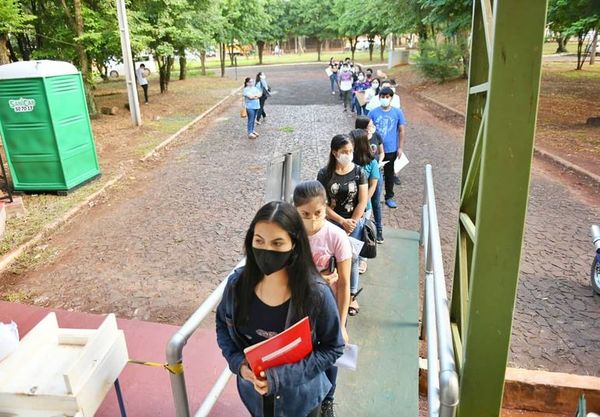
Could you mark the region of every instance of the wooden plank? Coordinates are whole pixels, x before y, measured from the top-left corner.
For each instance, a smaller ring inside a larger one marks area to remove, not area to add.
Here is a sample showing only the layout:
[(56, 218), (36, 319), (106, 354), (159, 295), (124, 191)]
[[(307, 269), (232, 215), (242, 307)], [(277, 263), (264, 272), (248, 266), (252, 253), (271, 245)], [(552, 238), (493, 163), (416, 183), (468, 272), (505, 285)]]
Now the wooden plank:
[(123, 331), (119, 330), (109, 351), (94, 369), (89, 377), (84, 381), (82, 386), (77, 395), (77, 401), (84, 416), (93, 416), (116, 380), (127, 363), (128, 359), (128, 353), (124, 333)]
[(115, 341), (118, 331), (115, 315), (110, 313), (92, 337), (90, 337), (89, 341), (84, 348), (80, 357), (75, 360), (70, 368), (64, 375), (64, 380), (68, 393), (76, 395), (82, 384), (89, 376), (100, 360), (104, 357)]
[(487, 51), (488, 61), (490, 66), (492, 65), (493, 47), (494, 25), (494, 18), (492, 12), (492, 6), (490, 0), (480, 0), (481, 6), (483, 26), (484, 26), (485, 42)]
[(58, 343), (62, 345), (68, 345), (85, 346), (88, 342), (90, 338), (96, 331), (92, 329), (75, 329), (60, 328), (58, 331)]
[(460, 212), (462, 213), (459, 214), (459, 218), (461, 222), (471, 241), (475, 243), (476, 239), (476, 227), (470, 217), (465, 213)]
[(487, 92), (489, 88), (489, 83), (487, 82), (481, 84), (470, 87), (469, 92), (469, 94), (476, 94), (484, 92)]

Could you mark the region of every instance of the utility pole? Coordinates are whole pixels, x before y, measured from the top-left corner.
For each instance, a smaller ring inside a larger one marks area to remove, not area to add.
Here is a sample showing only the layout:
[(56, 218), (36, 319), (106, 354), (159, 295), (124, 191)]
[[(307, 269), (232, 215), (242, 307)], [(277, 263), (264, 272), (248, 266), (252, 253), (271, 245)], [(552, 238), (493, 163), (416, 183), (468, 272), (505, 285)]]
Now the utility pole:
[(129, 34), (128, 23), (126, 15), (125, 0), (116, 0), (121, 44), (128, 97), (129, 107), (133, 124), (136, 126), (141, 126), (142, 122), (140, 112), (139, 102), (136, 87)]

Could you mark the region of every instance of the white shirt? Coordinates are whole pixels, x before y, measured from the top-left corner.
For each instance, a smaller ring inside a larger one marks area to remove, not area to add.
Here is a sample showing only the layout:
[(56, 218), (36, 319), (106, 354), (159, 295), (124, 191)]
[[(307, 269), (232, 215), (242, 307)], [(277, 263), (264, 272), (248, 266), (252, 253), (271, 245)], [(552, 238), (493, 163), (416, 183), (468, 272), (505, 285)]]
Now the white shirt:
[(138, 83), (140, 86), (145, 85), (149, 84), (148, 83), (144, 69), (144, 68), (139, 67), (136, 71), (136, 75), (137, 77)]

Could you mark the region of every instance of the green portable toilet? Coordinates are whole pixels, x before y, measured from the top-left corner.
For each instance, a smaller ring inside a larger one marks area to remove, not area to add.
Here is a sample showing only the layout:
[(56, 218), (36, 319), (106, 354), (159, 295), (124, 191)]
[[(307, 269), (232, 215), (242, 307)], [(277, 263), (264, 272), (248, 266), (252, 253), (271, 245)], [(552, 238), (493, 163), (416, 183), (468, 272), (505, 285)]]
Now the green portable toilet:
[(43, 60), (17, 62), (0, 66), (0, 131), (15, 190), (44, 191), (67, 191), (99, 175), (99, 169), (81, 75), (72, 64), (65, 62)]

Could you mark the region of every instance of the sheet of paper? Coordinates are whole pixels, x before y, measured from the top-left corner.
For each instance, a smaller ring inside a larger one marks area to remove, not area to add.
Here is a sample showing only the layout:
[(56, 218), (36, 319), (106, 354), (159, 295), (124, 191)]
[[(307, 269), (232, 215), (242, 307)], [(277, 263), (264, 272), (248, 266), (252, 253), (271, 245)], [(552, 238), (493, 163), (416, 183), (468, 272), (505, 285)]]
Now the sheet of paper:
[(349, 236), (349, 240), (351, 244), (352, 250), (354, 256), (359, 256), (360, 253), (364, 244), (364, 242), (353, 237)]
[(332, 75), (333, 73), (332, 71), (328, 66), (325, 70), (326, 73), (328, 77)]
[(403, 152), (400, 158), (397, 158), (394, 162), (394, 169), (395, 173), (397, 173), (405, 167), (409, 162), (408, 158), (407, 158), (405, 153)]
[(389, 161), (383, 161), (379, 163), (379, 167), (380, 169), (384, 167)]
[(359, 349), (357, 345), (351, 344), (347, 344), (344, 349), (344, 352), (342, 356), (338, 358), (334, 365), (343, 368), (349, 369), (355, 371), (357, 368), (358, 351)]

